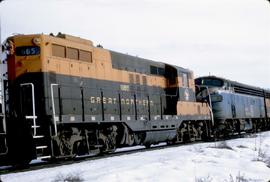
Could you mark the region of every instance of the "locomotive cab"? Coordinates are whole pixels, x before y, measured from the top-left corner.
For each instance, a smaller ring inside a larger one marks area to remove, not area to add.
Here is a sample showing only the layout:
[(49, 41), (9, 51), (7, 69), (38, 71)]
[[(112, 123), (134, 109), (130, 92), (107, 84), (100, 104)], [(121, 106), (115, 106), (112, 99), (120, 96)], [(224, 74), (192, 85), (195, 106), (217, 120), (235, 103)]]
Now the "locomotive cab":
[(210, 100), (214, 103), (215, 102), (221, 102), (223, 99), (222, 95), (219, 92), (219, 90), (222, 90), (227, 88), (227, 84), (221, 79), (214, 77), (201, 77), (203, 78), (199, 78), (195, 79), (196, 89), (196, 97), (197, 101), (208, 102), (209, 104)]
[[(5, 113), (6, 132), (7, 130), (6, 141), (8, 150), (7, 157), (8, 162), (12, 164), (27, 164), (36, 156), (35, 149), (34, 138), (39, 135), (36, 130), (42, 125), (37, 125), (38, 120), (37, 117), (43, 114), (44, 103), (42, 98), (43, 88), (42, 90), (43, 81), (42, 76), (35, 74), (41, 70), (41, 46), (40, 48), (41, 39), (41, 35), (30, 35), (23, 37), (17, 35), (7, 39), (4, 45), (6, 56), (6, 60), (4, 61), (7, 65), (7, 69), (5, 72), (6, 80), (4, 85), (2, 88), (3, 98), (3, 110)], [(39, 99), (39, 103), (35, 101)]]

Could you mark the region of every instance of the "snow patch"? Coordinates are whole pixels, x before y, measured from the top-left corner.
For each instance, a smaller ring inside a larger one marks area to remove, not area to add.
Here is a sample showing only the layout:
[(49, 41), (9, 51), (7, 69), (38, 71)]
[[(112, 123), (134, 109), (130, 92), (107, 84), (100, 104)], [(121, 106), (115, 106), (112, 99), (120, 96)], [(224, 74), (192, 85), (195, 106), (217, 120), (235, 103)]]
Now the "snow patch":
[[(47, 169), (43, 169), (34, 171), (2, 175), (1, 178), (4, 182), (23, 182), (21, 181), (34, 182), (38, 181), (40, 182), (55, 181), (59, 176), (68, 176), (73, 174), (79, 176), (83, 181), (112, 182), (123, 182), (160, 181), (186, 181), (184, 182), (193, 181), (226, 181), (235, 180), (241, 178), (257, 182), (270, 180), (270, 169), (265, 161), (270, 160), (270, 132), (265, 132), (251, 138), (243, 138), (226, 141), (226, 145), (232, 149), (222, 148), (218, 147), (221, 142), (206, 143), (182, 146), (150, 151), (118, 156), (97, 160), (89, 161)], [(263, 152), (263, 156), (260, 156), (260, 152)], [(125, 148), (118, 151), (126, 150)], [(135, 149), (142, 147), (134, 147)]]

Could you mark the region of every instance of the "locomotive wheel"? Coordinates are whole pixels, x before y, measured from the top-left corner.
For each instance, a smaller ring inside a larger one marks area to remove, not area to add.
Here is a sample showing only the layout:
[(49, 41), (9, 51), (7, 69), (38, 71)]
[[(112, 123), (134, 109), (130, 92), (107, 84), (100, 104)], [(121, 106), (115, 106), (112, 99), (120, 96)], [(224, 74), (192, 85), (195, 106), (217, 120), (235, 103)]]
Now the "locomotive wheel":
[(203, 123), (201, 137), (203, 142), (204, 141), (210, 141), (211, 139), (211, 132), (209, 128), (209, 126), (207, 122), (208, 121), (204, 121)]
[(129, 134), (128, 137), (128, 145), (130, 146), (134, 145), (135, 139), (135, 138), (134, 134)]
[(108, 140), (108, 138), (104, 139), (106, 140), (101, 139), (99, 140), (99, 144), (103, 146), (100, 148), (100, 152), (101, 154), (105, 154), (110, 152), (114, 152), (116, 150), (116, 146), (111, 144), (110, 143)]
[(178, 132), (177, 141), (186, 143), (187, 142), (191, 141), (190, 140), (189, 126), (188, 123), (182, 123), (178, 130)]
[(100, 148), (100, 153), (103, 154), (109, 152), (109, 150), (108, 152), (109, 148), (107, 144), (103, 139), (99, 139), (98, 142), (99, 140), (99, 145), (103, 146)]
[(19, 160), (21, 161), (17, 161), (14, 163), (12, 165), (14, 169), (26, 169), (30, 167), (30, 164), (31, 160)]
[(139, 134), (134, 134), (134, 145), (140, 145), (142, 142), (142, 136)]
[[(117, 126), (114, 125), (106, 129), (106, 132), (102, 133), (103, 132), (99, 133), (99, 140), (98, 140), (100, 145), (102, 145), (101, 149), (100, 147), (100, 152), (102, 153), (106, 153), (115, 151), (116, 150), (117, 130)], [(110, 133), (105, 133), (108, 132)]]
[[(27, 149), (22, 149), (22, 148), (15, 153), (17, 154), (13, 154), (10, 156), (11, 164), (14, 168), (19, 169), (28, 168), (30, 163), (32, 159), (31, 155), (30, 157), (31, 151)], [(19, 152), (21, 153), (18, 153)]]
[(19, 131), (17, 131), (18, 133), (18, 137), (14, 138), (11, 138), (10, 143), (15, 144), (10, 146), (9, 149), (8, 157), (10, 161), (12, 166), (16, 168), (28, 168), (30, 163), (32, 159), (35, 155), (35, 152), (33, 142), (32, 135), (29, 131), (29, 133), (23, 133)]
[(149, 149), (150, 147), (151, 149), (151, 144), (150, 143), (146, 143), (145, 145), (144, 143), (145, 148)]
[(177, 143), (177, 139), (175, 137), (173, 140), (168, 140), (167, 143), (166, 141), (167, 145), (173, 145)]

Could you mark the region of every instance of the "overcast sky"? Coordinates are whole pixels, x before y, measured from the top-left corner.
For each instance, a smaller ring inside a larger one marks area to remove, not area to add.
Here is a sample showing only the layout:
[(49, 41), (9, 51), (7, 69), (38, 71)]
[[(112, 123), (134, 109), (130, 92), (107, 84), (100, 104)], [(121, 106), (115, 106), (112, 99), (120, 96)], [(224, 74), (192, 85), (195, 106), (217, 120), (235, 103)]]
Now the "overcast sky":
[(2, 40), (15, 33), (25, 34), (36, 33), (55, 33), (59, 32), (71, 34), (92, 40), (95, 45), (100, 44), (105, 48), (149, 59), (173, 64), (193, 70), (196, 76), (210, 75), (216, 75), (248, 84), (266, 88), (270, 88), (270, 3), (265, 0), (128, 0), (82, 0), (78, 1), (66, 0), (6, 0), (0, 4), (2, 24)]

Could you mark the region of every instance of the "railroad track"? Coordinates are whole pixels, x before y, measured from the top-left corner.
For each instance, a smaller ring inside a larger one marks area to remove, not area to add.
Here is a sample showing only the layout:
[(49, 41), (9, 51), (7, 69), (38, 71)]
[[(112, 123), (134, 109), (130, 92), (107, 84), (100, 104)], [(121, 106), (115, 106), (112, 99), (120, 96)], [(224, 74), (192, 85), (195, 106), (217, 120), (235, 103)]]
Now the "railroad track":
[[(156, 145), (152, 145), (152, 147), (151, 148), (147, 148), (143, 146), (139, 146), (120, 148), (115, 151), (115, 152), (104, 154), (100, 154), (91, 156), (87, 155), (88, 156), (82, 156), (67, 160), (51, 161), (53, 162), (39, 161), (30, 163), (29, 167), (28, 168), (20, 169), (14, 168), (10, 166), (8, 166), (0, 168), (0, 175), (3, 175), (11, 173), (15, 173), (32, 171), (47, 168), (59, 167), (60, 166), (74, 164), (83, 162), (88, 161), (103, 159), (118, 156), (132, 154), (140, 152), (145, 152), (159, 150), (164, 149), (173, 148), (181, 146), (185, 146), (192, 145), (200, 143), (208, 143), (204, 141), (193, 141), (195, 142), (183, 143), (171, 144), (161, 143)], [(220, 139), (213, 141), (208, 141), (210, 142), (214, 142), (225, 141), (234, 139), (239, 138), (246, 138), (251, 137), (259, 133), (247, 133), (245, 134), (237, 135), (233, 135), (228, 138), (224, 139)]]

